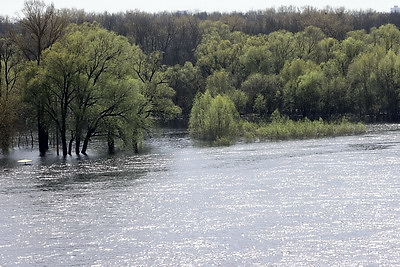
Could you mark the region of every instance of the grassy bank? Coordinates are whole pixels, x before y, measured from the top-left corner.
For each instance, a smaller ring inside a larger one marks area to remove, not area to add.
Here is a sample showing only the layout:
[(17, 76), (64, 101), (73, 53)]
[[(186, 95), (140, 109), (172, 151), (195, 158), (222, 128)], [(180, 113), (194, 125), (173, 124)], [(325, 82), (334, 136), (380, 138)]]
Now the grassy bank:
[(306, 119), (299, 121), (295, 121), (287, 119), (279, 119), (269, 123), (255, 123), (244, 121), (240, 122), (240, 132), (242, 137), (249, 141), (257, 139), (266, 140), (264, 139), (275, 140), (300, 139), (330, 137), (346, 135), (351, 135), (364, 133), (366, 130), (366, 126), (361, 123), (352, 123), (344, 119), (336, 122), (326, 122), (321, 119), (316, 121), (313, 121)]

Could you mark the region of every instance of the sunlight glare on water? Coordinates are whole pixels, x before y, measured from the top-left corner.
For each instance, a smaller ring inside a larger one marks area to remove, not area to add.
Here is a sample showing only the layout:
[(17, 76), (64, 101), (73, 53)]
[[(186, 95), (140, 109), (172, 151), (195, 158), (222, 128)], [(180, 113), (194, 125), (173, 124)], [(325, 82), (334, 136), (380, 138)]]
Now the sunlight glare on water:
[(399, 206), (400, 192), (399, 171), (400, 165), (400, 133), (398, 125), (374, 126), (366, 135), (321, 139), (272, 142), (242, 143), (229, 147), (201, 147), (193, 145), (186, 135), (173, 130), (167, 131), (161, 137), (148, 141), (143, 153), (138, 155), (122, 154), (112, 157), (58, 160), (51, 164), (35, 159), (31, 166), (12, 164), (4, 158), (0, 158), (3, 170), (0, 174), (0, 202), (2, 213), (0, 220), (0, 266), (36, 265), (40, 266), (79, 265), (120, 266), (214, 266), (316, 265), (359, 266), (397, 265), (400, 261)]

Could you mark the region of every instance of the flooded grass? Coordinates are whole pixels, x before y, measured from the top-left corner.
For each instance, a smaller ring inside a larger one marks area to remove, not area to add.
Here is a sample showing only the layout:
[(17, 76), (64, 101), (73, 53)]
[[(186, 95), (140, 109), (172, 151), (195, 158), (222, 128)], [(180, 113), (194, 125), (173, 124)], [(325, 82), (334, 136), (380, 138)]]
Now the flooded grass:
[(361, 123), (352, 123), (346, 120), (343, 120), (335, 122), (326, 122), (321, 119), (320, 120), (312, 121), (306, 118), (306, 119), (299, 121), (295, 121), (287, 119), (283, 120), (274, 121), (270, 123), (254, 123), (245, 121), (241, 123), (241, 133), (244, 138), (249, 141), (256, 139), (267, 140), (309, 139), (314, 138), (330, 137), (361, 134), (366, 132), (366, 126)]

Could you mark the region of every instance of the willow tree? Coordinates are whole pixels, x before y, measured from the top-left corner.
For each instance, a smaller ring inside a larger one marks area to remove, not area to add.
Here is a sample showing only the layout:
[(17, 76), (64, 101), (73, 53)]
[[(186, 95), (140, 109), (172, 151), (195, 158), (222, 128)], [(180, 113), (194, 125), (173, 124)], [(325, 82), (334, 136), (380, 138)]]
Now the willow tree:
[(19, 110), (22, 107), (18, 103), (20, 97), (19, 90), (19, 83), (23, 68), (24, 61), (19, 49), (13, 44), (10, 38), (0, 38), (0, 149), (6, 153), (11, 146), (13, 135), (15, 134), (16, 130), (15, 124)]
[(237, 134), (239, 117), (239, 114), (232, 100), (227, 95), (218, 95), (213, 98), (208, 90), (203, 94), (199, 93), (196, 97), (192, 108), (189, 123), (189, 130), (192, 137), (199, 140), (221, 143), (228, 143), (234, 140)]
[[(15, 34), (14, 38), (16, 43), (24, 54), (27, 59), (35, 61), (40, 66), (43, 51), (52, 46), (55, 42), (61, 38), (68, 23), (68, 16), (66, 11), (61, 11), (56, 9), (53, 4), (47, 6), (44, 1), (35, 0), (30, 1), (25, 1), (22, 12), (24, 16), (19, 22), (23, 30), (23, 34)], [(41, 155), (45, 154), (48, 148), (48, 127), (45, 116), (44, 103), (40, 102), (41, 97), (37, 97), (35, 102), (37, 113), (38, 132), (39, 150)]]
[(71, 110), (71, 105), (76, 96), (76, 92), (80, 85), (80, 76), (82, 72), (85, 61), (84, 57), (85, 47), (79, 42), (72, 42), (67, 35), (64, 39), (54, 45), (52, 49), (44, 51), (41, 64), (36, 66), (32, 64), (30, 68), (34, 74), (28, 82), (27, 91), (27, 95), (33, 96), (31, 100), (34, 104), (43, 108), (43, 112), (47, 114), (56, 125), (57, 133), (60, 135), (63, 155), (67, 155), (67, 141), (68, 121)]
[[(151, 69), (144, 73), (140, 71), (141, 77), (134, 69), (136, 59), (144, 54), (137, 46), (130, 44), (126, 38), (101, 28), (97, 23), (89, 24), (87, 23), (79, 26), (71, 25), (64, 37), (43, 53), (42, 62), (38, 67), (37, 75), (31, 80), (32, 88), (45, 88), (38, 93), (45, 104), (45, 110), (53, 120), (60, 136), (63, 154), (64, 156), (71, 152), (68, 143), (68, 134), (70, 134), (70, 144), (75, 143), (75, 154), (86, 153), (89, 141), (92, 137), (100, 135), (107, 136), (111, 153), (115, 136), (120, 137), (137, 137), (139, 132), (147, 127), (154, 116), (159, 116), (163, 114), (171, 114), (178, 110), (170, 99), (174, 91), (163, 83), (157, 83), (158, 72)], [(136, 134), (127, 134), (125, 129), (129, 129)], [(154, 77), (149, 81), (145, 80), (147, 76)]]

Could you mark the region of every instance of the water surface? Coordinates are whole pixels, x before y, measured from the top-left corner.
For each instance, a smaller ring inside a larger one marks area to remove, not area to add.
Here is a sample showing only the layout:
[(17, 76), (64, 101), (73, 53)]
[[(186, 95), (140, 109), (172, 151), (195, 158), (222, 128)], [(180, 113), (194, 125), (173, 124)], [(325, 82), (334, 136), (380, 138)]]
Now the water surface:
[[(200, 147), (193, 144), (184, 132), (166, 129), (161, 136), (148, 141), (141, 155), (122, 154), (112, 157), (97, 156), (78, 159), (74, 157), (63, 160), (50, 156), (42, 160), (33, 152), (19, 150), (6, 157), (0, 157), (0, 266), (263, 266), (267, 265), (290, 266), (320, 265), (341, 266), (384, 266), (400, 264), (400, 133), (398, 125), (377, 125), (364, 135), (312, 140), (301, 140), (274, 142), (240, 143), (230, 147)], [(16, 160), (28, 157), (33, 159), (32, 165), (19, 165)]]

